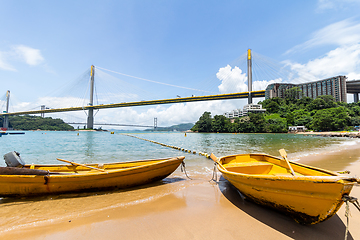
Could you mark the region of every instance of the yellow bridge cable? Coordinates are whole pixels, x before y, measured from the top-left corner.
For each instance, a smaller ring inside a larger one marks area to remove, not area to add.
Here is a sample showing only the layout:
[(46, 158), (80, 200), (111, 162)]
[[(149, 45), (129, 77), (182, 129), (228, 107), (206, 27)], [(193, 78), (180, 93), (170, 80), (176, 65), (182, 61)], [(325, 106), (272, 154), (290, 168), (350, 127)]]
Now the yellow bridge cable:
[[(196, 154), (197, 152), (195, 151), (190, 150), (183, 148), (170, 145), (169, 145), (162, 143), (154, 141), (147, 139), (141, 138), (133, 135), (127, 134), (120, 134), (123, 135), (135, 138), (146, 141), (156, 144), (158, 144), (162, 146), (171, 148), (188, 153), (192, 154)], [(210, 154), (202, 152), (198, 152), (198, 153), (199, 155), (204, 156), (207, 158), (210, 158)]]
[(196, 89), (185, 87), (174, 85), (166, 83), (159, 82), (147, 79), (134, 76), (125, 74), (110, 70), (96, 66), (96, 68), (98, 68), (107, 71), (111, 72), (125, 76), (135, 78), (141, 80), (150, 82), (160, 84), (169, 86), (174, 87), (181, 88), (189, 90), (199, 91), (202, 92), (214, 93), (216, 92), (212, 92), (203, 90)]

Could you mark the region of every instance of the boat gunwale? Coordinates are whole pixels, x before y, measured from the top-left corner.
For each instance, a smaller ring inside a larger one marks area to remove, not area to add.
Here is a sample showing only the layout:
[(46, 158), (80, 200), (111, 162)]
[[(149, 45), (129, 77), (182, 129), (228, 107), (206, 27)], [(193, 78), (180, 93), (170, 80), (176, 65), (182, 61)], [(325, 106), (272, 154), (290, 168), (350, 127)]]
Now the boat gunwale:
[[(329, 176), (315, 176), (317, 175), (312, 176), (296, 175), (294, 176), (290, 174), (272, 175), (274, 174), (255, 174), (241, 173), (227, 170), (220, 161), (224, 160), (226, 158), (235, 157), (240, 155), (244, 156), (247, 155), (252, 156), (250, 155), (264, 156), (272, 158), (277, 160), (284, 161), (280, 158), (275, 156), (261, 153), (251, 153), (247, 154), (236, 154), (224, 156), (220, 157), (217, 162), (218, 164), (218, 169), (221, 173), (249, 178), (257, 179), (261, 180), (268, 179), (286, 181), (292, 180), (299, 181), (326, 182), (335, 183), (341, 180), (351, 182), (348, 184), (353, 184), (355, 182), (360, 181), (354, 177), (340, 175), (340, 174), (328, 170), (307, 165), (291, 161), (289, 163), (296, 166), (313, 170), (323, 173), (329, 174)], [(269, 161), (257, 161), (260, 162), (267, 162)], [(270, 162), (268, 162), (271, 164), (278, 165)]]
[[(78, 178), (98, 176), (107, 176), (112, 175), (117, 173), (121, 173), (129, 171), (135, 171), (139, 169), (143, 169), (151, 167), (154, 167), (168, 163), (176, 162), (180, 161), (184, 161), (185, 157), (183, 156), (176, 157), (172, 157), (160, 159), (156, 159), (136, 161), (121, 162), (113, 163), (107, 163), (103, 165), (123, 164), (145, 162), (153, 161), (154, 163), (144, 165), (136, 166), (132, 166), (125, 168), (118, 168), (105, 170), (105, 172), (93, 170), (80, 170), (79, 172), (71, 171), (65, 174), (60, 174), (38, 175), (0, 175), (0, 178), (34, 178), (38, 177), (42, 178), (45, 176), (49, 178)], [(70, 164), (52, 165), (43, 165), (39, 164), (33, 166), (52, 167), (60, 166), (62, 167), (75, 166)], [(97, 165), (97, 163), (93, 164), (87, 164), (88, 166)], [(62, 173), (60, 170), (56, 173)], [(28, 167), (32, 165), (30, 165), (24, 165)]]

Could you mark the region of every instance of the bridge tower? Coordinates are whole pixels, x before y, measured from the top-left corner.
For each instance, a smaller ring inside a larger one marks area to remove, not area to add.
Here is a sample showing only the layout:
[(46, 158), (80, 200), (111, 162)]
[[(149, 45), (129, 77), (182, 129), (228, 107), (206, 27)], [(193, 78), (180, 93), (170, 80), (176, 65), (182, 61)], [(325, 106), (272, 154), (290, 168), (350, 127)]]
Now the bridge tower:
[(157, 130), (157, 117), (155, 117), (154, 120), (154, 130)]
[[(93, 106), (93, 100), (94, 86), (94, 82), (95, 68), (93, 64), (91, 67), (90, 88), (90, 99), (89, 106)], [(94, 108), (90, 107), (88, 113), (87, 124), (87, 128), (89, 129), (93, 129), (94, 122), (93, 109)]]
[(247, 73), (248, 75), (248, 93), (249, 91), (248, 100), (248, 104), (251, 104), (252, 102), (252, 98), (251, 94), (252, 88), (252, 60), (251, 49), (248, 49), (248, 57), (247, 61), (248, 69)]
[[(10, 95), (10, 91), (8, 90), (6, 94), (7, 103), (6, 104), (6, 113), (10, 112), (9, 111), (9, 103)], [(3, 126), (4, 128), (8, 128), (9, 126), (8, 115), (5, 115), (3, 118)]]

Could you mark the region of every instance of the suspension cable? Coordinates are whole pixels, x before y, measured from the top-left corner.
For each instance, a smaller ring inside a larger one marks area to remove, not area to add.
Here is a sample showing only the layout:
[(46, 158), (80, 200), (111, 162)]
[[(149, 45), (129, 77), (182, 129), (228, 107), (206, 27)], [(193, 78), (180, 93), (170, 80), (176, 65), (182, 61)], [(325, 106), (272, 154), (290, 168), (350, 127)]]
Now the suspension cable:
[(110, 70), (96, 66), (96, 67), (106, 71), (112, 72), (118, 74), (125, 76), (130, 77), (141, 80), (150, 82), (164, 85), (173, 87), (182, 88), (184, 89), (197, 91), (204, 92), (215, 93), (213, 92), (202, 90), (196, 89), (185, 87), (180, 86), (171, 84), (165, 83), (160, 82), (147, 79), (134, 76), (118, 72)]

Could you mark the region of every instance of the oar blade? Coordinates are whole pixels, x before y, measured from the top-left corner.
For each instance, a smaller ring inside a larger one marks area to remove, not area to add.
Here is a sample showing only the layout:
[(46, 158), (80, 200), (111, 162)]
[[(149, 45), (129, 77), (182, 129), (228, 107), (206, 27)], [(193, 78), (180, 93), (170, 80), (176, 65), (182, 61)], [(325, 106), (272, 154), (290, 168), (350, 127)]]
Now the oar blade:
[(284, 158), (287, 158), (287, 154), (285, 150), (286, 149), (280, 149), (279, 151), (280, 155)]
[(287, 158), (287, 154), (285, 150), (286, 149), (280, 149), (279, 151), (281, 156), (283, 157), (288, 167), (291, 172), (292, 175), (295, 176), (295, 173), (289, 162)]
[(219, 161), (218, 160), (218, 158), (212, 153), (211, 152), (210, 158), (215, 162)]

